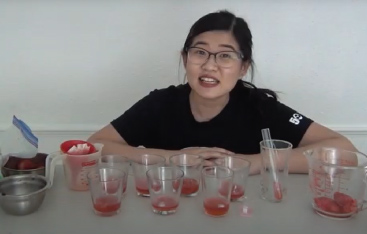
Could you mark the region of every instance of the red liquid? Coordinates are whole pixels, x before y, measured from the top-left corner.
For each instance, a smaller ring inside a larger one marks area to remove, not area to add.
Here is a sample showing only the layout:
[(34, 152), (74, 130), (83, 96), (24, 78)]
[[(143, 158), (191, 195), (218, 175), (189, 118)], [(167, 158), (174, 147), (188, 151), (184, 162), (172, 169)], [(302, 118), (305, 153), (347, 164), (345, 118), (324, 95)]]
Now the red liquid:
[[(231, 200), (235, 200), (241, 198), (244, 194), (244, 190), (243, 186), (237, 184), (233, 184), (232, 187), (231, 196)], [(225, 182), (224, 181), (219, 189), (219, 193), (223, 196), (225, 197), (227, 196), (229, 183), (230, 182), (226, 181)]]
[(165, 211), (170, 211), (174, 210), (178, 207), (179, 203), (174, 198), (166, 196), (156, 197), (152, 202), (152, 206), (155, 210), (164, 212)]
[(138, 192), (139, 193), (145, 195), (149, 195), (149, 190), (148, 183), (147, 179), (143, 178), (136, 178), (135, 182), (136, 184), (136, 189)]
[(206, 213), (213, 216), (220, 216), (224, 215), (228, 212), (229, 208), (229, 203), (226, 199), (218, 197), (212, 197), (210, 198), (206, 198), (204, 201), (204, 208)]
[(118, 211), (121, 205), (117, 197), (113, 196), (107, 196), (109, 195), (101, 197), (100, 197), (95, 200), (94, 203), (94, 209), (99, 212), (102, 213), (109, 213)]
[(279, 201), (282, 200), (282, 196), (283, 198), (282, 193), (281, 186), (279, 182), (273, 182), (274, 195), (275, 199)]
[(184, 178), (182, 187), (181, 194), (188, 195), (193, 194), (197, 192), (199, 188), (199, 184), (198, 180), (191, 178)]
[(231, 199), (233, 200), (241, 198), (244, 194), (244, 188), (242, 186), (235, 184), (233, 184), (231, 195)]
[(123, 187), (123, 193), (125, 193), (127, 188), (126, 184), (124, 184)]

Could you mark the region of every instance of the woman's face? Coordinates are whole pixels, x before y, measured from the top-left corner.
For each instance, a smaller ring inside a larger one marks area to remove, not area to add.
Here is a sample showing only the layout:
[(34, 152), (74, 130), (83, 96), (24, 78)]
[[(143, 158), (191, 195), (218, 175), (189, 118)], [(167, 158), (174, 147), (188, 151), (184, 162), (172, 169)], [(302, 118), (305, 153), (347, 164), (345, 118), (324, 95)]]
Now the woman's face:
[[(232, 34), (226, 31), (209, 31), (198, 35), (194, 39), (189, 49), (187, 56), (184, 55), (184, 61), (188, 83), (191, 87), (194, 94), (206, 99), (216, 99), (227, 96), (234, 87), (237, 81), (246, 74), (248, 64), (243, 62), (240, 56), (240, 51), (239, 46)], [(224, 52), (215, 56), (211, 55), (207, 58), (210, 53), (217, 53), (220, 52)]]

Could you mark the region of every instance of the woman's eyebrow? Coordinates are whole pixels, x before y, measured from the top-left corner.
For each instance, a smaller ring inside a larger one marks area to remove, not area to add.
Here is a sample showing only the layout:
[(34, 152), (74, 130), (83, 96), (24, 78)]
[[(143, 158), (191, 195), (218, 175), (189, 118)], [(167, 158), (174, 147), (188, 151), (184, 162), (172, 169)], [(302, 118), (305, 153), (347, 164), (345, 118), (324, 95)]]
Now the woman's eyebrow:
[[(236, 50), (232, 45), (226, 44), (220, 44), (219, 47), (229, 48), (230, 49), (234, 51), (236, 51)], [(208, 45), (208, 43), (203, 41), (197, 41), (197, 42), (193, 44), (193, 46), (202, 45)]]
[(229, 48), (233, 50), (233, 51), (237, 51), (236, 50), (232, 45), (226, 44), (221, 44), (218, 46), (222, 47)]
[(199, 41), (194, 44), (193, 45), (193, 46), (202, 45), (207, 45), (209, 44), (203, 41)]

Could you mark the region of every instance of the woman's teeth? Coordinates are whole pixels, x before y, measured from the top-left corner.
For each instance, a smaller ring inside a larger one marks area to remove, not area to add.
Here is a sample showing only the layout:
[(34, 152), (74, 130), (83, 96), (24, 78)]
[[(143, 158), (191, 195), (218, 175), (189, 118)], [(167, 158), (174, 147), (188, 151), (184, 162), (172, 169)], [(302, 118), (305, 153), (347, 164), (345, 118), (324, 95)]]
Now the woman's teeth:
[(218, 80), (211, 78), (204, 77), (200, 77), (199, 80), (206, 83), (210, 83), (214, 84), (220, 82)]

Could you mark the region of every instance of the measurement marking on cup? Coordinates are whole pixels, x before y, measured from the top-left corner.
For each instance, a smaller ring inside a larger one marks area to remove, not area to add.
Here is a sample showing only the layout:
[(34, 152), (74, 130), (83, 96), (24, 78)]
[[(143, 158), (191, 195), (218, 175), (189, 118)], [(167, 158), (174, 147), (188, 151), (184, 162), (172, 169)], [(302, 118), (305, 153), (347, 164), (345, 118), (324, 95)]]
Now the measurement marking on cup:
[[(322, 174), (323, 176), (321, 177), (320, 175), (320, 179), (323, 178), (323, 186), (319, 186), (321, 187), (325, 188), (323, 189), (323, 193), (326, 195), (331, 196), (332, 192), (333, 192), (332, 185), (332, 178), (330, 178), (328, 174), (324, 173)], [(321, 191), (321, 188), (320, 189)]]

